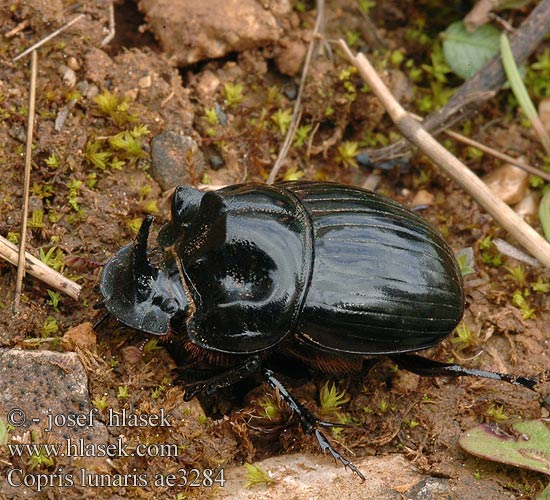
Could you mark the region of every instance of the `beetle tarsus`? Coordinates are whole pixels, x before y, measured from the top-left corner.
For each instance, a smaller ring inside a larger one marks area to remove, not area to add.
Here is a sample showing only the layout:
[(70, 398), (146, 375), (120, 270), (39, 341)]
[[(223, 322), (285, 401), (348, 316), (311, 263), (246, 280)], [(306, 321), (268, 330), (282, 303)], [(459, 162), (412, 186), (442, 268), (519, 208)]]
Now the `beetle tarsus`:
[(366, 479), (360, 470), (351, 462), (337, 452), (331, 445), (327, 437), (319, 430), (315, 428), (314, 434), (323, 453), (329, 452), (336, 462), (340, 462), (347, 468), (348, 468), (360, 477), (360, 479), (364, 482)]
[(355, 465), (337, 452), (332, 446), (327, 437), (317, 427), (331, 428), (334, 427), (344, 427), (349, 425), (323, 421), (317, 417), (304, 406), (296, 400), (277, 378), (276, 379), (272, 371), (266, 368), (262, 368), (262, 373), (266, 381), (272, 388), (277, 390), (283, 400), (299, 418), (303, 431), (307, 434), (314, 434), (323, 453), (329, 452), (336, 461), (338, 461), (358, 475), (365, 482), (365, 477)]

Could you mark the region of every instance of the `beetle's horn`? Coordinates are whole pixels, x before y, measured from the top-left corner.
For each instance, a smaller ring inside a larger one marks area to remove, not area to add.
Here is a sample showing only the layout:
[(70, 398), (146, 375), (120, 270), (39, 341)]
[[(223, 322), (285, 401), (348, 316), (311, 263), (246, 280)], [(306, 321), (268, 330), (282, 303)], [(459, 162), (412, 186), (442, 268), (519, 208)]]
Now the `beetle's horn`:
[(153, 216), (148, 215), (144, 219), (140, 228), (137, 236), (136, 241), (133, 247), (133, 255), (135, 267), (136, 270), (141, 267), (150, 267), (149, 261), (147, 255), (147, 246), (150, 228), (154, 219)]

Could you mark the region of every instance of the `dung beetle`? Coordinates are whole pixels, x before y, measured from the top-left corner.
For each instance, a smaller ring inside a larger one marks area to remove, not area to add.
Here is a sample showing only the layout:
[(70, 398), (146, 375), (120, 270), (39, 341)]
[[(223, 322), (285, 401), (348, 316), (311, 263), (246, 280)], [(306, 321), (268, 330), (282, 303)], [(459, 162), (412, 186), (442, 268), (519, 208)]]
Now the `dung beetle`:
[(200, 393), (209, 394), (259, 373), (299, 417), (304, 432), (314, 434), (322, 449), (363, 478), (362, 472), (334, 449), (319, 428), (337, 425), (319, 420), (291, 395), (267, 366), (271, 355), (278, 353), (327, 373), (359, 371), (366, 359), (386, 355), (404, 368), (422, 375), (483, 376), (533, 388), (538, 381), (528, 378), (469, 369), (457, 365), (441, 363), (407, 353), (430, 348), (448, 336), (460, 322), (464, 308), (464, 293), (460, 271), (451, 248), (426, 220), (396, 202), (367, 190), (326, 182), (291, 181), (272, 185), (240, 184), (205, 193), (190, 187), (179, 186), (173, 195), (171, 221), (160, 229), (157, 249), (150, 253), (147, 248), (152, 217), (145, 218), (135, 242), (119, 250), (104, 267), (100, 287), (106, 309), (121, 322), (142, 332), (176, 339), (192, 357), (221, 367), (216, 376), (186, 386), (186, 401)]

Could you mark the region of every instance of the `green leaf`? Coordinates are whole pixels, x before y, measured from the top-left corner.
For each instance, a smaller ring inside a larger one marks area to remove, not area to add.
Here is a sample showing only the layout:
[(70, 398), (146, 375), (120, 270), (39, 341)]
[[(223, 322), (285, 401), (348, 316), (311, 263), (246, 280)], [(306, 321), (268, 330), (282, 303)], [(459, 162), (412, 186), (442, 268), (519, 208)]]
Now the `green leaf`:
[(443, 39), (443, 49), (446, 60), (454, 73), (467, 80), (473, 75), (490, 59), (499, 52), (499, 31), (491, 25), (483, 25), (473, 32), (467, 31), (462, 21), (458, 21), (450, 25), (441, 35)]
[(545, 236), (548, 241), (550, 241), (550, 190), (547, 190), (542, 199), (539, 206), (539, 216), (543, 230)]
[(520, 421), (512, 425), (512, 434), (507, 433), (496, 425), (482, 424), (466, 432), (459, 440), (460, 446), (466, 451), (474, 455), (490, 460), (545, 473), (550, 475), (550, 430), (542, 420)]

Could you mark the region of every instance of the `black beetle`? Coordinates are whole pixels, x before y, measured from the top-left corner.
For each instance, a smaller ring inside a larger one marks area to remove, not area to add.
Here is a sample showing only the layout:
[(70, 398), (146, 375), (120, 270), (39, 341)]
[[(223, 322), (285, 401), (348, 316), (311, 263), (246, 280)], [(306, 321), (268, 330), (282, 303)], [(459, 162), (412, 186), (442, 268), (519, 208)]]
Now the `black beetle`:
[(205, 193), (189, 187), (177, 187), (172, 204), (172, 220), (159, 231), (159, 249), (149, 255), (147, 245), (152, 216), (145, 219), (135, 242), (121, 249), (104, 267), (100, 288), (107, 310), (124, 324), (152, 335), (172, 334), (195, 357), (223, 366), (226, 370), (212, 378), (187, 386), (185, 400), (201, 392), (209, 394), (259, 372), (270, 386), (278, 389), (285, 402), (297, 413), (304, 431), (315, 435), (322, 449), (364, 478), (358, 469), (333, 449), (319, 428), (336, 424), (320, 421), (292, 397), (264, 364), (269, 356), (277, 351), (328, 373), (360, 370), (365, 359), (386, 354), (403, 367), (422, 375), (475, 375), (498, 379), (532, 388), (537, 380), (469, 369), (406, 354), (434, 346), (450, 334), (463, 317), (464, 295), (460, 271), (452, 251), (440, 235), (421, 217), (396, 202), (369, 191), (329, 182), (281, 182), (275, 185), (241, 184)]

